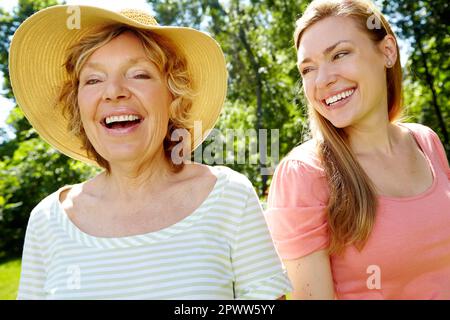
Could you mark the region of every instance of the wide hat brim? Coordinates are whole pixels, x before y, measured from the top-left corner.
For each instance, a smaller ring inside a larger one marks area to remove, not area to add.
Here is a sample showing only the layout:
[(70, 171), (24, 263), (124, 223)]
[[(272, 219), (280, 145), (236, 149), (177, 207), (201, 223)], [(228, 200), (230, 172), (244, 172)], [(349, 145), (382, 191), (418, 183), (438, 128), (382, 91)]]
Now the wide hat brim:
[(114, 24), (123, 24), (142, 29), (150, 30), (155, 33), (170, 39), (185, 56), (196, 94), (190, 112), (191, 121), (201, 121), (202, 133), (194, 133), (191, 128), (191, 151), (198, 147), (216, 123), (226, 96), (227, 86), (227, 76), (226, 65), (223, 53), (218, 43), (206, 33), (191, 28), (181, 27), (152, 25), (137, 14), (131, 16), (101, 8), (89, 6), (76, 6), (79, 10), (79, 28), (73, 28), (68, 19), (73, 15), (73, 6), (59, 5), (46, 8), (34, 14), (24, 21), (15, 32), (11, 44), (9, 58), (10, 79), (16, 101), (33, 127), (44, 140), (64, 154), (75, 159), (92, 164), (97, 164), (95, 160), (89, 157), (80, 140), (68, 131), (68, 120), (63, 116), (61, 108), (56, 108), (56, 100), (61, 86), (67, 77), (64, 65), (67, 49), (75, 43), (93, 28), (103, 25)]

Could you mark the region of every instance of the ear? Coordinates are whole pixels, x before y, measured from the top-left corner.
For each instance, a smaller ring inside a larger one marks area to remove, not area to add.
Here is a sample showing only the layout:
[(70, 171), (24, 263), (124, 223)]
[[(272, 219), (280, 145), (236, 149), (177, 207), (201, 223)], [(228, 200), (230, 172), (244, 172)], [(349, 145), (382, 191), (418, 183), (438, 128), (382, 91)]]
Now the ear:
[(397, 43), (395, 37), (389, 34), (384, 37), (384, 39), (378, 44), (379, 48), (383, 55), (385, 60), (385, 65), (388, 69), (389, 68), (393, 67), (396, 62), (398, 58), (397, 51)]

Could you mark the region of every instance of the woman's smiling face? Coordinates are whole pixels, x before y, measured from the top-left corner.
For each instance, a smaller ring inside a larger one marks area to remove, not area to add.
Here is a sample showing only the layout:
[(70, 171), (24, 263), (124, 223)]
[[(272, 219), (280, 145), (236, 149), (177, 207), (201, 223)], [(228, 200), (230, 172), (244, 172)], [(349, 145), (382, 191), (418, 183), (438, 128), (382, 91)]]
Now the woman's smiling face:
[(164, 78), (157, 66), (148, 59), (141, 41), (132, 32), (124, 32), (94, 52), (85, 63), (80, 73), (78, 93), (78, 102), (83, 127), (89, 140), (97, 152), (110, 163), (116, 161), (144, 161), (163, 148), (163, 141), (167, 131), (169, 116), (169, 108), (172, 98)]
[(341, 128), (362, 124), (368, 121), (374, 121), (387, 114), (386, 56), (383, 51), (385, 46), (386, 39), (377, 44), (373, 42), (365, 32), (360, 29), (352, 18), (346, 17), (328, 17), (317, 22), (304, 31), (300, 41), (297, 53), (298, 67), (302, 77), (304, 91), (310, 105), (319, 113), (336, 127)]

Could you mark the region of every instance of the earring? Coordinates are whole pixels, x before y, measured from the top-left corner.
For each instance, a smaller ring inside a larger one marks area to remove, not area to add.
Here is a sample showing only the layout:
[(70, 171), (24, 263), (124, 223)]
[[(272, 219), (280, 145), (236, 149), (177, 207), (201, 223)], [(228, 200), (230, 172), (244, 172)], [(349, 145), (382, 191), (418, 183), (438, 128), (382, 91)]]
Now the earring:
[(392, 63), (389, 59), (386, 64), (389, 69), (392, 65)]

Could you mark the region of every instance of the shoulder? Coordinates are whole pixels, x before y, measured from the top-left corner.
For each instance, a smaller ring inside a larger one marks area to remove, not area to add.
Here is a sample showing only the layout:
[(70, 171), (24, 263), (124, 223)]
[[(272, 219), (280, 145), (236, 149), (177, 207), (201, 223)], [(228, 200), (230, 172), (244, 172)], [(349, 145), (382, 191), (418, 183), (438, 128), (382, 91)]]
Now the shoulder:
[[(239, 229), (241, 229), (243, 224), (247, 224), (251, 221), (255, 221), (264, 222), (262, 207), (258, 196), (250, 180), (245, 175), (225, 166), (213, 166), (212, 169), (218, 177), (214, 202), (214, 210), (211, 210), (209, 216), (220, 218), (222, 227), (231, 226), (230, 230), (234, 234)], [(226, 221), (232, 221), (231, 225), (227, 222), (223, 223), (224, 213), (226, 217)]]
[(279, 207), (290, 206), (295, 207), (302, 206), (317, 205), (327, 203), (329, 195), (326, 176), (320, 160), (317, 154), (315, 141), (311, 140), (295, 148), (280, 162), (275, 171), (270, 187), (268, 201), (269, 207)]
[(252, 185), (248, 178), (244, 175), (232, 169), (225, 166), (213, 166), (197, 163), (191, 163), (185, 166), (186, 167), (184, 180), (195, 180), (195, 183), (204, 183), (212, 177), (225, 183), (229, 187), (247, 187)]
[(254, 190), (253, 186), (251, 182), (245, 175), (225, 166), (213, 166), (215, 167), (210, 167), (213, 172), (215, 172), (219, 179), (222, 179), (224, 182), (224, 187), (227, 189), (247, 191)]
[(439, 142), (439, 138), (435, 132), (430, 128), (429, 127), (422, 124), (416, 123), (398, 123), (400, 126), (409, 129), (409, 131), (413, 133), (416, 139), (418, 139), (421, 144), (423, 144), (432, 148), (437, 139)]
[(296, 176), (300, 175), (303, 176), (307, 175), (312, 177), (316, 177), (318, 178), (324, 176), (324, 170), (318, 155), (317, 150), (317, 145), (315, 140), (309, 140), (291, 150), (282, 160), (278, 166), (275, 172), (274, 178), (280, 176)]
[(444, 170), (450, 170), (448, 165), (448, 161), (446, 155), (444, 147), (438, 135), (430, 128), (424, 125), (416, 123), (399, 123), (400, 126), (408, 129), (413, 135), (419, 144), (422, 149), (430, 158), (435, 160), (442, 164)]
[(416, 133), (427, 133), (434, 132), (432, 129), (425, 125), (419, 123), (415, 123), (399, 122), (397, 124), (403, 127), (405, 127)]
[(67, 188), (66, 186), (59, 189), (51, 194), (47, 196), (38, 203), (33, 209), (30, 214), (28, 225), (35, 228), (40, 228), (47, 225), (48, 226), (50, 221), (54, 219), (58, 211), (59, 205), (59, 194)]

